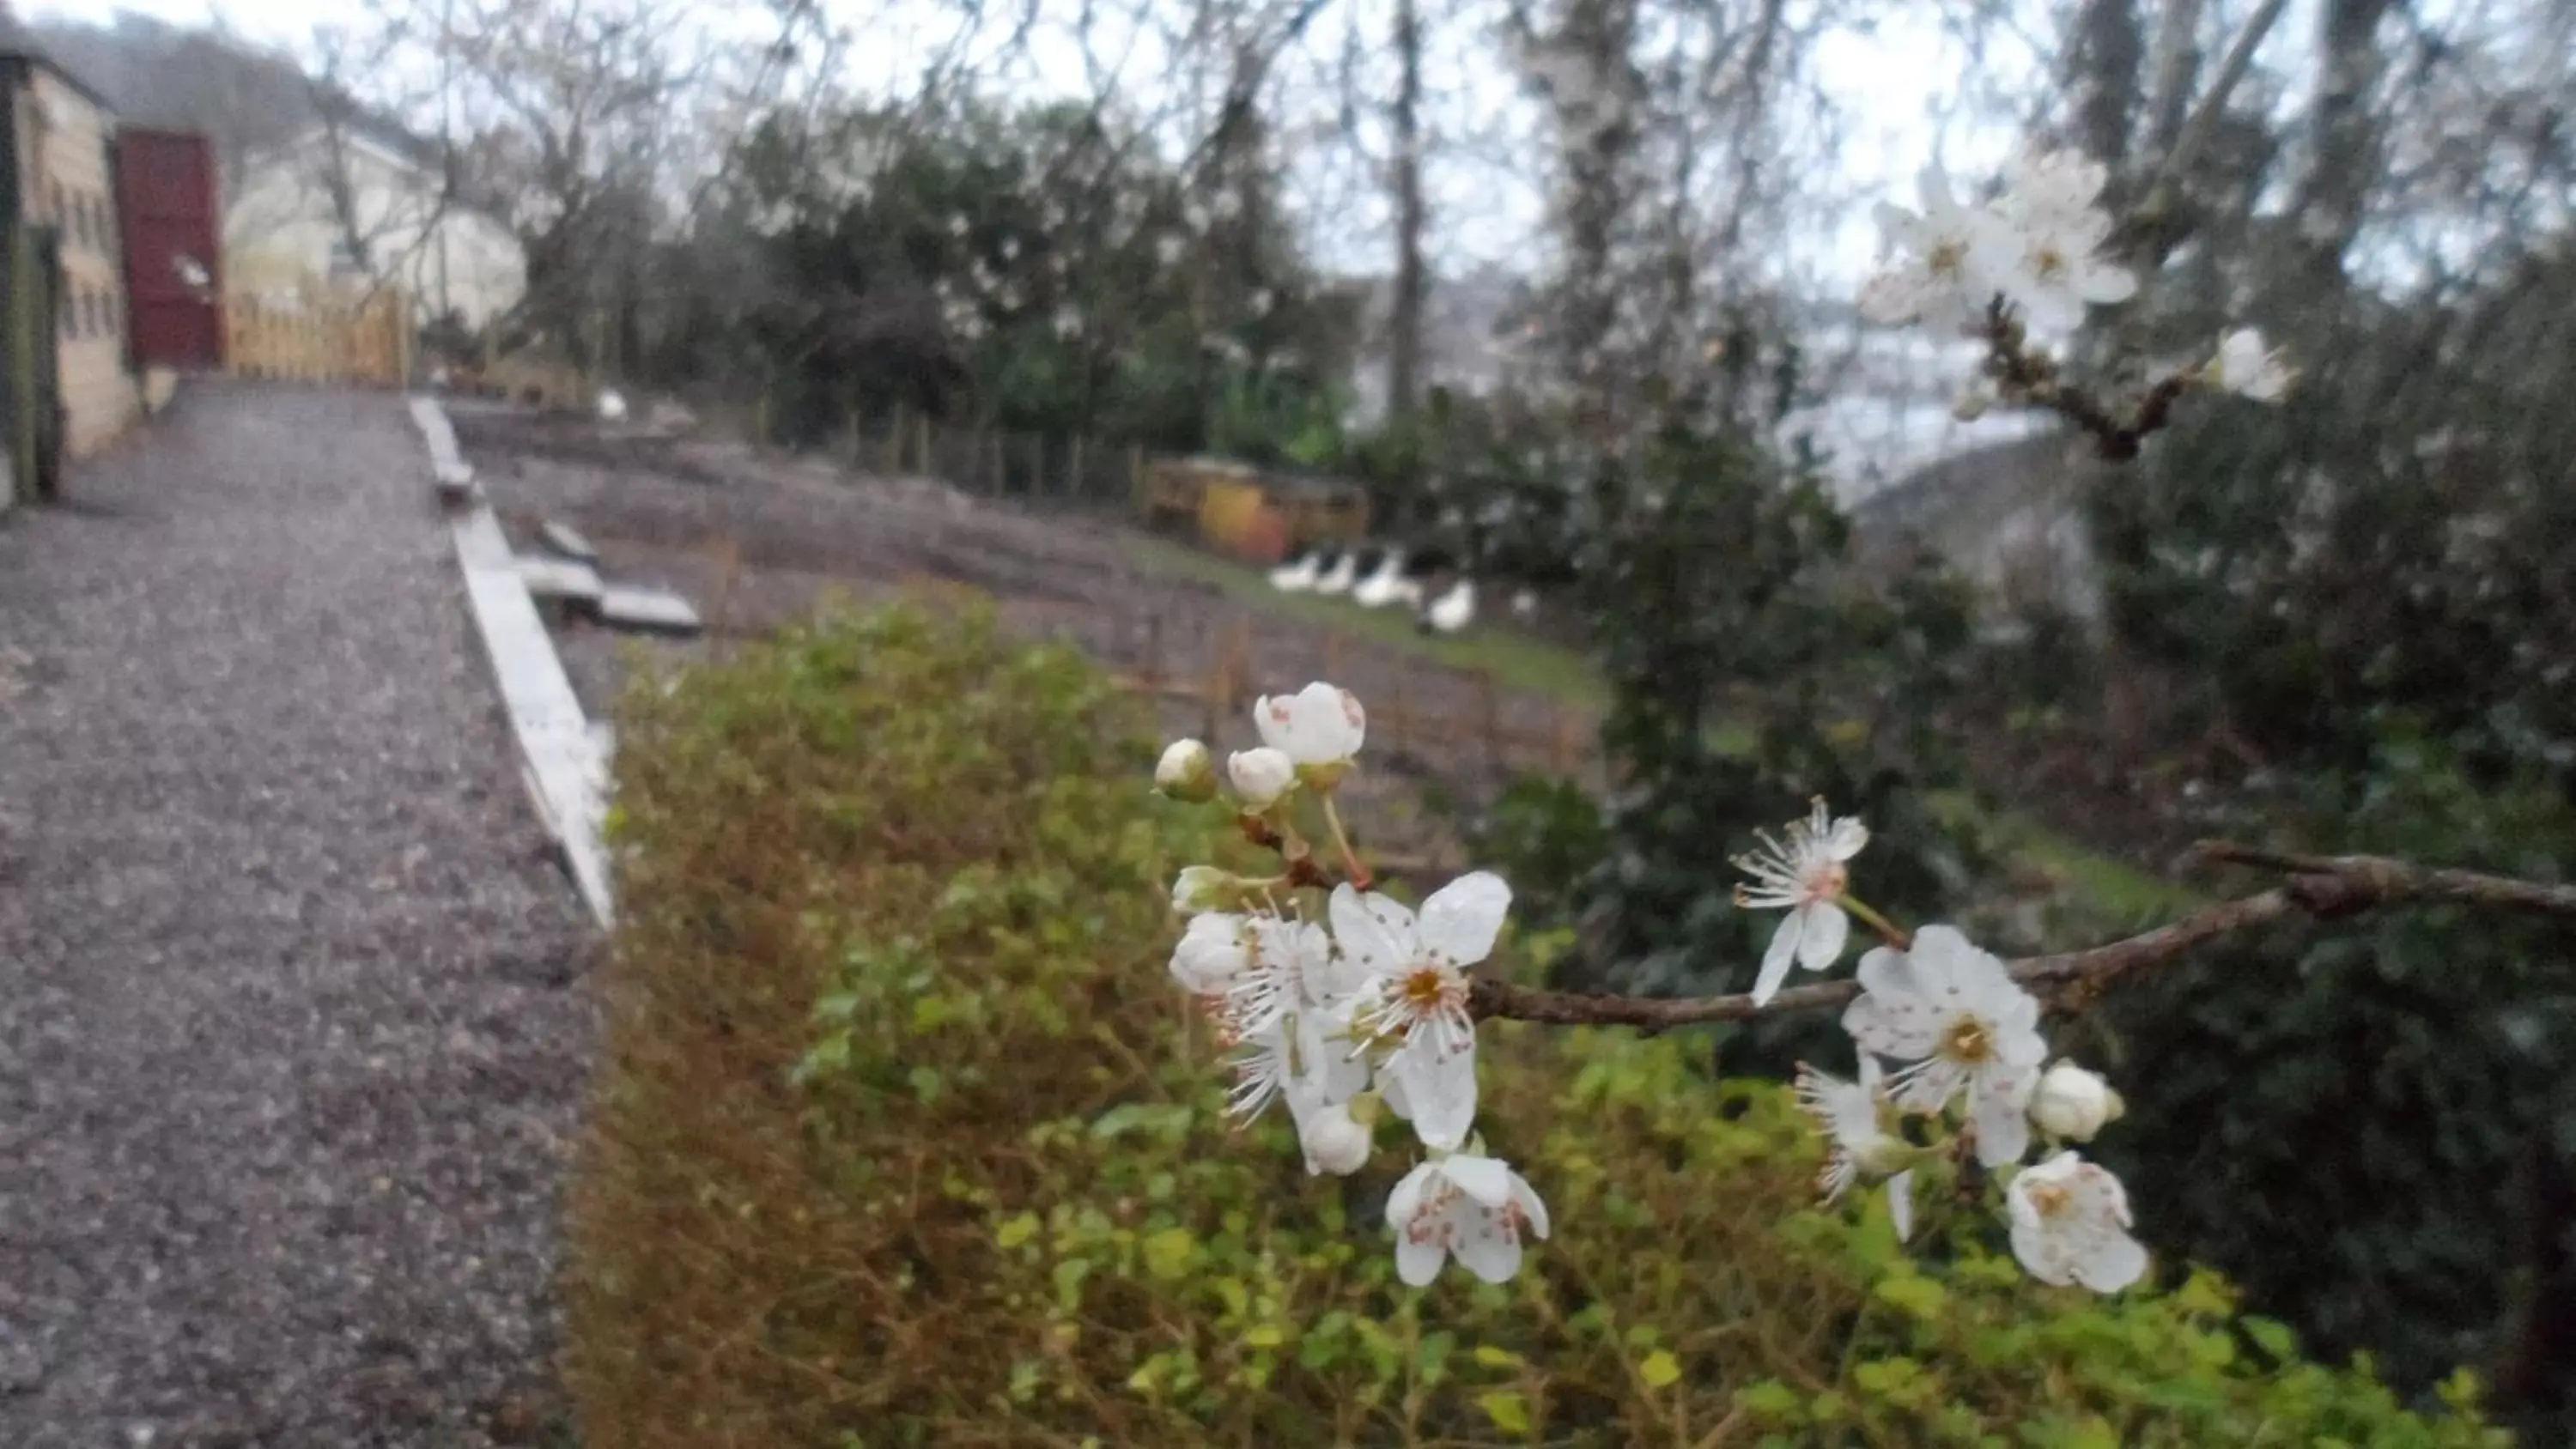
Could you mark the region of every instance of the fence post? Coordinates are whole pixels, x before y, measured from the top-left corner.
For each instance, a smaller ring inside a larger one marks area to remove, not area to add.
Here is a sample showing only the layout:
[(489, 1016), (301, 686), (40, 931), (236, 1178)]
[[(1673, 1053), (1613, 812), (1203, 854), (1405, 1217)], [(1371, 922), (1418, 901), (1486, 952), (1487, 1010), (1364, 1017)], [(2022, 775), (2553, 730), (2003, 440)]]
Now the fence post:
[(1033, 499), (1043, 497), (1045, 493), (1045, 436), (1042, 431), (1031, 435), (1029, 441), (1029, 496)]
[(919, 446), (919, 474), (923, 476), (934, 476), (931, 459), (933, 424), (926, 412), (919, 420), (918, 432)]
[(889, 432), (882, 454), (880, 468), (889, 478), (902, 473), (902, 453), (907, 424), (906, 410), (898, 402), (893, 411)]
[(1067, 475), (1067, 491), (1069, 496), (1077, 502), (1081, 501), (1087, 491), (1083, 474), (1085, 439), (1082, 434), (1078, 433), (1071, 438)]

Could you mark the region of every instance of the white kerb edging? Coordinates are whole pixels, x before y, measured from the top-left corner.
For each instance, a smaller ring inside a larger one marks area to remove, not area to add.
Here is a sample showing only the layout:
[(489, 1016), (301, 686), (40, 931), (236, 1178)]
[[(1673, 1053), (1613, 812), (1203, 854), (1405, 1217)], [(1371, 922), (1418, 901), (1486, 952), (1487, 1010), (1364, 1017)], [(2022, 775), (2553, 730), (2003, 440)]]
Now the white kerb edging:
[[(522, 756), (523, 776), (542, 821), (562, 849), (577, 890), (603, 929), (614, 923), (608, 857), (601, 838), (607, 794), (605, 734), (590, 727), (535, 604), (519, 564), (488, 503), (477, 498), (453, 523), (454, 541), (468, 599)], [(472, 476), (458, 453), (452, 428), (435, 398), (415, 396), (409, 404), (431, 454), (434, 476), (443, 484), (459, 472)]]

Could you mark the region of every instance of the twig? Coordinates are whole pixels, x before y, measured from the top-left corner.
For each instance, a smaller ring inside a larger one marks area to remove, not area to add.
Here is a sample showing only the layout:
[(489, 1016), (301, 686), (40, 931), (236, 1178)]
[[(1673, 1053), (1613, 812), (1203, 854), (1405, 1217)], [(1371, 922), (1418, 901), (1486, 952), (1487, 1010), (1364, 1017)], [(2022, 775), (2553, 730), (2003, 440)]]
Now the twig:
[(2265, 0), (2260, 9), (2248, 18), (2223, 60), (2212, 83), (2190, 115), (2170, 152), (2165, 156), (2127, 222), (2126, 231), (2145, 240), (2150, 265), (2161, 264), (2184, 235), (2173, 223), (2172, 211), (2180, 185), (2211, 138), (2230, 98), (2249, 70), (2254, 53), (2287, 8), (2287, 0)]
[[(2168, 962), (2217, 937), (2296, 917), (2330, 920), (2378, 907), (2448, 903), (2576, 917), (2576, 887), (2415, 864), (2376, 856), (2311, 856), (2270, 851), (2224, 842), (2205, 842), (2193, 851), (2201, 859), (2279, 871), (2293, 878), (2271, 890), (2213, 905), (2145, 933), (2085, 950), (2024, 958), (2008, 963), (2011, 976), (2023, 985), (2079, 1005), (2123, 976)], [(1627, 1026), (1654, 1032), (1685, 1026), (1840, 1007), (1860, 995), (1857, 981), (1845, 979), (1780, 991), (1761, 1007), (1748, 995), (1677, 999), (1568, 993), (1478, 979), (1473, 988), (1469, 1010), (1478, 1017), (1566, 1025)]]
[(2095, 439), (2098, 454), (2107, 461), (2126, 461), (2139, 456), (2144, 439), (2167, 424), (2173, 407), (2194, 382), (2191, 370), (2176, 371), (2157, 382), (2141, 399), (2135, 412), (2125, 421), (2080, 387), (2061, 380), (2056, 364), (2044, 354), (2025, 347), (2025, 330), (1998, 299), (1989, 312), (1985, 330), (1990, 349), (1986, 369), (2007, 401), (2023, 402), (2056, 412)]

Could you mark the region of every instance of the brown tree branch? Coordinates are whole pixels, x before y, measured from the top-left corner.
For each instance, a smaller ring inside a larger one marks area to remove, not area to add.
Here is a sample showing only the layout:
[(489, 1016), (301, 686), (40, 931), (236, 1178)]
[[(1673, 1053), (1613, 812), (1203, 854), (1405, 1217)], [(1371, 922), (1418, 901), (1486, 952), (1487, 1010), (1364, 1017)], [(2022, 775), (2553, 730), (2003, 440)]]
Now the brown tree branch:
[[(2167, 963), (2217, 937), (2293, 918), (2331, 920), (2373, 908), (2431, 904), (2460, 904), (2576, 917), (2576, 887), (2428, 866), (2382, 857), (2289, 855), (2225, 842), (2205, 842), (2194, 851), (2198, 858), (2283, 872), (2292, 878), (2273, 889), (2207, 907), (2142, 934), (2083, 950), (2024, 958), (2007, 963), (2013, 979), (2064, 1006), (2080, 1007), (2113, 982), (2143, 969)], [(1760, 1007), (1747, 995), (1670, 999), (1561, 992), (1480, 979), (1474, 983), (1469, 1010), (1478, 1017), (1556, 1024), (1622, 1026), (1657, 1032), (1683, 1026), (1841, 1007), (1861, 994), (1857, 981), (1848, 978), (1781, 991)]]
[(1984, 367), (2005, 402), (2041, 408), (2059, 414), (2093, 439), (2100, 458), (2120, 463), (2138, 457), (2145, 438), (2168, 424), (2173, 407), (2195, 382), (2194, 369), (2179, 370), (2159, 380), (2141, 397), (2135, 410), (2125, 419), (2080, 387), (2063, 380), (2053, 359), (2027, 346), (2025, 331), (2000, 297), (1991, 306), (1984, 328), (1990, 351)]

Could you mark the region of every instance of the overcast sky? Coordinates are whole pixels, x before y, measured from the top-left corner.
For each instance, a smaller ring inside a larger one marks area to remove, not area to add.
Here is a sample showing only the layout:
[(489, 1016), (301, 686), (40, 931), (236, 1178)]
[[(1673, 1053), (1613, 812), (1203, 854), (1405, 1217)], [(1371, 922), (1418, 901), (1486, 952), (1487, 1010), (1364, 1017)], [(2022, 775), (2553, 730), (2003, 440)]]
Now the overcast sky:
[[(1826, 36), (1819, 54), (1820, 74), (1841, 103), (1848, 128), (1842, 172), (1827, 189), (1850, 202), (1812, 241), (1808, 265), (1823, 275), (1856, 279), (1876, 251), (1865, 198), (1910, 190), (1908, 179), (1932, 153), (1936, 129), (1926, 121), (1933, 107), (1952, 101), (1965, 61), (1923, 16), (1932, 6), (1893, 0), (1877, 36), (1838, 33)], [(1451, 264), (1478, 260), (1506, 260), (1526, 244), (1540, 213), (1532, 168), (1484, 167), (1448, 173), (1432, 199), (1448, 215), (1434, 217)], [(246, 37), (300, 51), (316, 26), (349, 16), (349, 0), (29, 0), (26, 12), (106, 23), (121, 9), (179, 24), (221, 22)], [(852, 79), (863, 86), (911, 81), (930, 33), (907, 35), (888, 7), (868, 0), (826, 0), (850, 22), (868, 16), (864, 60)], [(1363, 220), (1316, 239), (1327, 266), (1370, 268), (1384, 242), (1363, 239), (1381, 226)], [(1963, 133), (1955, 126), (1941, 145), (1955, 165), (1996, 160), (2007, 140), (2000, 134)], [(1069, 47), (1058, 48), (1067, 83), (1079, 74)], [(1351, 214), (1337, 201), (1327, 208), (1346, 221)], [(1988, 55), (1988, 70), (2013, 59)]]

